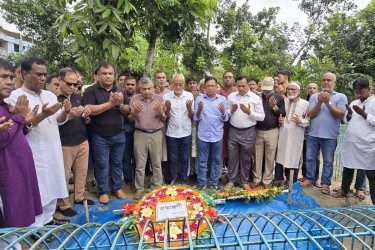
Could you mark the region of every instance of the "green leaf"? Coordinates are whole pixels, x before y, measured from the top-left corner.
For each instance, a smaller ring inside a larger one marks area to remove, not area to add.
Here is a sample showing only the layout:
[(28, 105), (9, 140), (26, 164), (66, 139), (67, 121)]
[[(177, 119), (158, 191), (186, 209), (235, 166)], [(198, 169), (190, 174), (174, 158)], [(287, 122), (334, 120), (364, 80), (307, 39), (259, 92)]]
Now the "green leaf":
[(108, 23), (106, 23), (102, 25), (98, 32), (98, 34), (103, 33), (101, 32), (105, 31), (108, 26)]
[(108, 9), (107, 10), (103, 12), (102, 17), (102, 18), (106, 18), (110, 15), (111, 11), (112, 10)]
[(117, 5), (118, 10), (122, 5), (124, 2), (124, 0), (118, 0)]
[(94, 3), (94, 1), (92, 0), (88, 0), (88, 4), (89, 8), (91, 8), (92, 10)]
[(103, 43), (103, 49), (107, 49), (110, 43), (110, 40), (109, 39), (105, 39)]
[(117, 58), (118, 58), (120, 50), (117, 46), (113, 45), (112, 46), (112, 56), (115, 61)]

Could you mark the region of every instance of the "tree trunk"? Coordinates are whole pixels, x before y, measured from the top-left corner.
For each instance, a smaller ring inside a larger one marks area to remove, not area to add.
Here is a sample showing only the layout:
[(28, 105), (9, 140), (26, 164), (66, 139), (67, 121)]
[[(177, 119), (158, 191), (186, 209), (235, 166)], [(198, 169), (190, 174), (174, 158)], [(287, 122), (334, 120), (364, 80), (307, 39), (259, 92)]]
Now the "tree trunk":
[(149, 44), (146, 56), (145, 62), (145, 66), (144, 70), (143, 75), (144, 76), (150, 77), (151, 75), (152, 63), (153, 57), (155, 50), (157, 37), (157, 32), (155, 31), (150, 31), (150, 35), (148, 40), (148, 44)]

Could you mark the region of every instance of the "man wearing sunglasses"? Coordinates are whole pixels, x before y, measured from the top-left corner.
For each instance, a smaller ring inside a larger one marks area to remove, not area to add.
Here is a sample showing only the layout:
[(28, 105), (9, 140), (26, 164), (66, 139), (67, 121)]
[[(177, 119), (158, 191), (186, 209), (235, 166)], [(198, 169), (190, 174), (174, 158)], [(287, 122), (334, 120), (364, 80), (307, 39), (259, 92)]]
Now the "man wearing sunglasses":
[[(84, 199), (84, 195), (87, 172), (89, 152), (89, 148), (86, 131), (86, 124), (90, 124), (90, 118), (89, 116), (91, 112), (89, 105), (82, 107), (82, 97), (76, 93), (77, 88), (79, 85), (79, 80), (75, 71), (70, 68), (63, 68), (59, 74), (60, 80), (58, 102), (63, 103), (67, 98), (70, 102), (72, 107), (68, 116), (68, 121), (59, 127), (60, 136), (62, 147), (64, 161), (65, 177), (68, 185), (71, 170), (73, 170), (74, 190), (74, 200), (76, 204), (82, 204)], [(58, 200), (58, 210), (65, 216), (71, 217), (77, 214), (71, 207), (68, 197)], [(95, 203), (91, 200), (87, 200), (88, 205), (92, 205)]]

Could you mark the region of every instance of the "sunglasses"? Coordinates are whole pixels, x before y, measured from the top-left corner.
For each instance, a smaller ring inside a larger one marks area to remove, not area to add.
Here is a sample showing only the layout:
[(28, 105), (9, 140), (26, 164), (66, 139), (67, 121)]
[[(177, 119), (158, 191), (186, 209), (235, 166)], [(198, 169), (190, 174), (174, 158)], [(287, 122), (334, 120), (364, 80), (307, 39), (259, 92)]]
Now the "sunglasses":
[(75, 87), (76, 87), (80, 84), (76, 83), (72, 83), (64, 81), (65, 82), (68, 87), (69, 85), (69, 87), (73, 85)]

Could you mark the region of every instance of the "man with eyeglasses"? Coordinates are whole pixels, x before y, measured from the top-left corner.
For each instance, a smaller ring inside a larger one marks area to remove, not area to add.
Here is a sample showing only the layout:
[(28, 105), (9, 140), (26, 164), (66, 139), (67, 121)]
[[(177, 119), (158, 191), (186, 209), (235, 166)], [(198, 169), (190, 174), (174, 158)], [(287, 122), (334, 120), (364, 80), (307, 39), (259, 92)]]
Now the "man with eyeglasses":
[(91, 112), (90, 116), (91, 120), (89, 127), (93, 149), (95, 165), (95, 174), (99, 192), (99, 202), (106, 205), (109, 201), (109, 191), (108, 171), (111, 170), (112, 186), (113, 190), (117, 198), (122, 199), (126, 198), (125, 192), (122, 189), (122, 173), (123, 165), (122, 163), (126, 140), (124, 123), (125, 121), (124, 116), (129, 113), (128, 97), (124, 89), (114, 84), (115, 76), (115, 69), (113, 65), (105, 61), (99, 65), (99, 81), (91, 87), (87, 88), (83, 96), (83, 105), (90, 105)]
[[(73, 170), (74, 190), (74, 198), (75, 204), (83, 204), (87, 172), (88, 164), (89, 148), (86, 131), (86, 124), (90, 124), (90, 106), (88, 105), (84, 107), (82, 105), (82, 97), (75, 92), (79, 85), (77, 75), (75, 71), (69, 68), (65, 68), (59, 71), (60, 80), (58, 101), (62, 103), (66, 100), (70, 100), (72, 107), (68, 116), (68, 121), (59, 127), (60, 137), (62, 146), (65, 171), (65, 176), (68, 186), (68, 181), (72, 170)], [(58, 200), (58, 211), (62, 213), (65, 216), (71, 217), (77, 214), (71, 207), (68, 197)], [(93, 200), (87, 200), (88, 205), (94, 205)]]
[[(308, 102), (300, 98), (300, 83), (295, 81), (291, 81), (286, 89), (288, 98), (284, 99), (286, 114), (285, 118), (283, 117), (279, 117), (280, 126), (278, 143), (276, 161), (278, 164), (275, 169), (275, 179), (279, 180), (283, 180), (283, 170), (284, 168), (286, 180), (291, 180), (289, 175), (293, 174), (293, 183), (297, 181), (298, 169), (303, 147), (304, 135), (304, 129), (310, 124), (307, 115)], [(289, 170), (295, 171), (293, 173)]]

